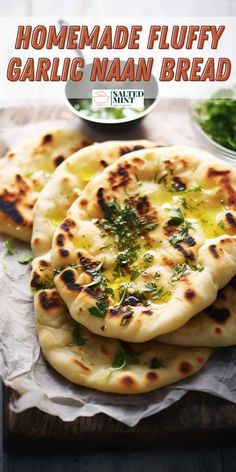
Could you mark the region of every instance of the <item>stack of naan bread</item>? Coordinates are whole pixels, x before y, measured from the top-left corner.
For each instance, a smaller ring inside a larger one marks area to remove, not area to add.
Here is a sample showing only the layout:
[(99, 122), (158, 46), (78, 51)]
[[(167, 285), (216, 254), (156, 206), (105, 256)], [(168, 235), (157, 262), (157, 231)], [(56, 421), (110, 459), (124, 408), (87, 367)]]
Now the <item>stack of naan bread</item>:
[(236, 171), (227, 164), (202, 150), (188, 147), (159, 147), (148, 141), (111, 141), (91, 145), (79, 132), (58, 130), (41, 136), (36, 140), (8, 153), (0, 162), (0, 231), (25, 241), (30, 241), (34, 257), (31, 284), (34, 296), (35, 318), (39, 341), (44, 357), (59, 373), (74, 383), (107, 392), (130, 394), (147, 392), (190, 376), (202, 368), (216, 348), (236, 344), (236, 295), (234, 278), (236, 271)]

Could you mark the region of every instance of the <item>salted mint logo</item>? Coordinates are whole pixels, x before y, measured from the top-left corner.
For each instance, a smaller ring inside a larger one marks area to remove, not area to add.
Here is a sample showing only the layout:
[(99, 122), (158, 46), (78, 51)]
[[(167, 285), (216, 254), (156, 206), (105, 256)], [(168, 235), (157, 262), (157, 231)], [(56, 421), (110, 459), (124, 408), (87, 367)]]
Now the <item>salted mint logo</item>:
[(98, 89), (93, 89), (92, 94), (92, 105), (97, 108), (112, 107), (133, 107), (141, 110), (144, 106), (144, 90), (138, 89), (132, 89), (134, 90), (126, 89), (108, 89), (104, 90)]

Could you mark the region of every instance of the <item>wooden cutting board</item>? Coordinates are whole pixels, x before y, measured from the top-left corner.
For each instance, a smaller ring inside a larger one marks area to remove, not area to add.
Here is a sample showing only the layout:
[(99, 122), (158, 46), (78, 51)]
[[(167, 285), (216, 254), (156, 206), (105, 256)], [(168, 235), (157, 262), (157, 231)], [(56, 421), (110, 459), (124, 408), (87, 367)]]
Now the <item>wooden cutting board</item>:
[(42, 412), (34, 408), (17, 415), (8, 409), (8, 403), (17, 396), (12, 390), (4, 388), (4, 450), (27, 452), (34, 450), (50, 451), (55, 450), (79, 450), (84, 451), (90, 449), (98, 450), (115, 449), (127, 450), (132, 449), (157, 449), (161, 447), (183, 447), (197, 445), (228, 444), (236, 441), (236, 405), (204, 393), (190, 392), (169, 408), (157, 414), (143, 420), (136, 426), (131, 428), (102, 414), (97, 415), (91, 418), (81, 418), (69, 423), (65, 423), (58, 418)]
[[(171, 407), (151, 417), (142, 420), (136, 427), (130, 428), (102, 414), (97, 415), (91, 418), (82, 418), (70, 423), (65, 423), (56, 417), (48, 415), (34, 408), (20, 414), (16, 414), (9, 410), (8, 405), (16, 397), (16, 393), (9, 389), (4, 388), (3, 414), (4, 428), (4, 442), (5, 450), (17, 450), (28, 453), (32, 450), (57, 450), (61, 447), (63, 451), (71, 449), (118, 449), (126, 450), (131, 448), (140, 449), (176, 446), (215, 444), (215, 443), (226, 444), (236, 439), (236, 405), (212, 396), (203, 393), (193, 392), (189, 393)], [(68, 118), (73, 116), (63, 107), (55, 107), (12, 108), (0, 111), (0, 117), (11, 120), (17, 124), (24, 124), (35, 121), (53, 118)], [(132, 139), (143, 138), (156, 139), (155, 130), (155, 111), (145, 127), (132, 131)], [(114, 138), (114, 136), (96, 135), (92, 134), (93, 139), (100, 141)], [(115, 139), (130, 139), (129, 134), (117, 135)]]

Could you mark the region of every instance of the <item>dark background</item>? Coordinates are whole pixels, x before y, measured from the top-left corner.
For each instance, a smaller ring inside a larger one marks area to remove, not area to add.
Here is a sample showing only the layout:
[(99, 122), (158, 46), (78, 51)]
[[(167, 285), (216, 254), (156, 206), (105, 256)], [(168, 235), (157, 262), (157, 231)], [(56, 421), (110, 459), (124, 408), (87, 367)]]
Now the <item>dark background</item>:
[[(32, 454), (29, 449), (27, 454), (13, 453), (4, 453), (2, 443), (2, 426), (1, 424), (0, 435), (1, 444), (0, 451), (0, 471), (5, 472), (76, 472), (169, 472), (183, 472), (235, 472), (236, 468), (236, 448), (233, 444), (223, 447), (208, 447), (206, 442), (206, 447), (196, 448), (184, 447), (180, 449), (176, 449), (174, 443), (170, 444), (164, 449), (159, 449), (157, 444), (156, 450), (149, 450), (145, 451), (131, 450), (127, 452), (118, 451), (98, 452), (90, 451), (89, 448), (94, 446), (88, 444), (88, 449), (84, 452), (63, 453), (61, 446), (58, 451), (51, 454), (45, 453)], [(0, 407), (2, 411), (2, 395), (0, 398)]]

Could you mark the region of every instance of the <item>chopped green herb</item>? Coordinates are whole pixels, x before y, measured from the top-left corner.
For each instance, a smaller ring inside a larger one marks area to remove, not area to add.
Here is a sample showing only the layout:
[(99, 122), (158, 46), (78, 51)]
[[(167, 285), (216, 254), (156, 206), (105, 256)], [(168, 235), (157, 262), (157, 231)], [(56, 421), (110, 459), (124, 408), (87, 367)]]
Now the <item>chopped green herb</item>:
[(102, 325), (100, 329), (103, 331), (107, 328), (107, 325)]
[[(121, 320), (120, 325), (123, 326), (124, 326), (130, 323), (131, 319), (132, 319), (133, 313), (134, 312), (130, 311), (124, 315)], [(130, 308), (129, 306), (128, 308)]]
[(170, 221), (169, 219), (165, 226), (165, 227), (174, 226), (179, 226), (184, 223), (185, 219), (184, 220), (184, 216), (180, 208), (174, 208), (176, 209), (172, 209), (171, 212), (170, 217), (171, 215)]
[(181, 203), (183, 207), (183, 208), (192, 210), (194, 207), (192, 205), (191, 206), (189, 202), (187, 202), (187, 201), (184, 197), (182, 198), (181, 199)]
[(132, 266), (130, 270), (130, 276), (132, 281), (136, 279), (142, 272), (138, 267), (134, 266)]
[(148, 282), (145, 284), (145, 288), (146, 290), (150, 295), (153, 300), (160, 299), (161, 299), (170, 294), (170, 293), (166, 288), (162, 286), (158, 286), (158, 285), (152, 282)]
[(138, 253), (140, 246), (138, 239), (146, 235), (151, 231), (157, 228), (158, 224), (136, 214), (134, 197), (131, 196), (132, 204), (125, 202), (123, 205), (115, 200), (105, 203), (104, 210), (104, 216), (99, 226), (103, 230), (113, 238), (118, 250), (117, 262), (117, 266), (123, 268), (134, 263), (138, 257)]
[(16, 250), (13, 245), (13, 241), (11, 239), (6, 241), (5, 240), (4, 246), (6, 250), (9, 255), (14, 255), (16, 251)]
[(195, 115), (200, 126), (205, 132), (212, 139), (217, 143), (226, 148), (231, 150), (236, 151), (236, 123), (235, 119), (236, 115), (236, 109), (235, 88), (233, 88), (228, 91), (228, 98), (219, 98), (217, 97), (207, 100), (195, 109)]
[(185, 194), (193, 192), (201, 192), (203, 191), (203, 187), (199, 185), (198, 186), (188, 189), (186, 189), (180, 192), (183, 194)]
[(173, 245), (181, 241), (186, 241), (189, 236), (189, 231), (190, 229), (194, 229), (193, 225), (194, 224), (186, 220), (184, 220), (182, 224), (181, 222), (180, 228), (180, 232), (176, 234), (175, 234), (169, 238), (169, 242)]
[(18, 260), (18, 264), (19, 263), (23, 265), (26, 265), (32, 262), (33, 261), (33, 257), (29, 255), (26, 254), (22, 254)]
[(91, 315), (101, 318), (105, 318), (106, 312), (107, 312), (108, 304), (107, 299), (106, 301), (105, 299), (98, 302), (97, 302), (95, 306), (89, 308), (89, 311)]
[(154, 258), (154, 255), (150, 253), (145, 253), (143, 256), (143, 258), (144, 262), (148, 264), (152, 262), (153, 262)]
[(80, 332), (80, 328), (78, 326), (74, 328), (73, 334), (74, 338), (77, 345), (81, 345), (85, 344), (86, 341), (85, 340), (81, 334)]
[(120, 294), (119, 305), (121, 305), (127, 296), (129, 284), (122, 284), (120, 287)]
[(138, 359), (139, 353), (132, 351), (128, 352), (122, 345), (120, 345), (114, 357), (112, 362), (112, 366), (113, 368), (118, 370), (123, 368), (128, 364), (139, 364), (139, 360)]
[(164, 365), (162, 361), (156, 357), (153, 357), (150, 361), (149, 367), (152, 369), (157, 369), (163, 367), (164, 367)]
[(225, 225), (223, 221), (220, 221), (218, 224), (219, 227), (223, 230), (225, 230), (225, 228), (226, 230)]
[(201, 264), (193, 265), (191, 266), (186, 263), (182, 263), (184, 264), (176, 264), (174, 267), (173, 273), (171, 279), (172, 282), (174, 282), (181, 279), (184, 275), (187, 275), (191, 273), (191, 271), (196, 271), (200, 272), (204, 270), (204, 266), (200, 265)]

